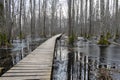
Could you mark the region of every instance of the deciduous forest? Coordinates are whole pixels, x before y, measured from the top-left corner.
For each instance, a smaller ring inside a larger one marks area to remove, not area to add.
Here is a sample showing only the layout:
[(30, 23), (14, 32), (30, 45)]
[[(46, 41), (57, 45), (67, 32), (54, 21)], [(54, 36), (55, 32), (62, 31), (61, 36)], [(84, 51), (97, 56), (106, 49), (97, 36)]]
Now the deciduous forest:
[(61, 39), (56, 41), (56, 45), (54, 55), (55, 53), (54, 60), (54, 65), (56, 65), (53, 70), (53, 80), (119, 80), (120, 78), (120, 69), (120, 32), (120, 0), (0, 0), (0, 76), (21, 60), (41, 44), (53, 36), (58, 34), (62, 34), (62, 35)]

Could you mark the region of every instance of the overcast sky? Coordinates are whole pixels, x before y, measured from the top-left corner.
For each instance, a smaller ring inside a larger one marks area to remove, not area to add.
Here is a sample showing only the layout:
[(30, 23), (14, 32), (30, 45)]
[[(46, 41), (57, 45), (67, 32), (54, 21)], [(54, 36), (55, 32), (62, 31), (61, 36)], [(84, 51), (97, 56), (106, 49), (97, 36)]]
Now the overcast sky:
[[(67, 17), (67, 0), (59, 0), (59, 2), (62, 6), (63, 15), (66, 17)], [(113, 9), (112, 4), (114, 0), (110, 0), (110, 11), (114, 10)], [(27, 1), (28, 6), (29, 5), (29, 1)], [(119, 6), (120, 4), (120, 0), (119, 1)], [(35, 3), (38, 5), (38, 2)], [(97, 2), (95, 0), (93, 1)], [(38, 1), (40, 0), (35, 0)], [(41, 0), (41, 1), (42, 1), (43, 0)], [(88, 1), (89, 1), (90, 0), (88, 0)], [(99, 0), (99, 1), (100, 1), (101, 0)], [(107, 0), (105, 0), (105, 1), (106, 1)], [(95, 2), (95, 4), (96, 4), (96, 3)], [(49, 4), (48, 5), (49, 7)], [(83, 8), (84, 8), (84, 7), (83, 6)], [(49, 8), (49, 10), (50, 10), (50, 9)]]

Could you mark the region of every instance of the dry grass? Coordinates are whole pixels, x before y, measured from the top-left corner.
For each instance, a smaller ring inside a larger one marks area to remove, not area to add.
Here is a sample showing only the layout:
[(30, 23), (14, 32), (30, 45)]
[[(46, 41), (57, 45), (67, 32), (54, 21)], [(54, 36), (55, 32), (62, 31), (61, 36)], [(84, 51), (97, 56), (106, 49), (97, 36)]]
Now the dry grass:
[(104, 68), (100, 68), (98, 74), (98, 80), (113, 80), (111, 76), (110, 77), (110, 73), (108, 69)]

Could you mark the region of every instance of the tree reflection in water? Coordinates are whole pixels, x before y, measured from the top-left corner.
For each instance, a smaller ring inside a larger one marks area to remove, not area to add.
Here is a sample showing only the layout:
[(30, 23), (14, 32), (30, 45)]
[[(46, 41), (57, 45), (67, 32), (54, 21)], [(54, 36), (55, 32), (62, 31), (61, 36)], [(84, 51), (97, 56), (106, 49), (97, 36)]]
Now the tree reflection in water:
[[(115, 48), (114, 49), (115, 45), (105, 46), (100, 46), (96, 44), (92, 43), (89, 44), (88, 42), (76, 42), (77, 45), (73, 46), (75, 47), (70, 47), (63, 45), (59, 45), (64, 43), (62, 42), (66, 42), (65, 41), (63, 38), (61, 42), (59, 40), (56, 46), (56, 53), (55, 51), (56, 57), (54, 65), (57, 66), (54, 70), (54, 79), (52, 80), (98, 80), (100, 73), (99, 75), (101, 69), (110, 70), (112, 70), (114, 67), (115, 69), (113, 71), (107, 71), (105, 72), (109, 72), (104, 74), (109, 74), (110, 78), (112, 77), (114, 79), (119, 79), (120, 74), (118, 72), (120, 71), (116, 72), (118, 73), (112, 72), (120, 69), (120, 68), (117, 68), (116, 68), (116, 66), (117, 63), (120, 64), (120, 56), (119, 51), (120, 53), (120, 48)], [(115, 74), (110, 74), (111, 72)], [(64, 56), (64, 61), (63, 59)], [(64, 67), (64, 71), (63, 69)], [(118, 50), (115, 50), (116, 49)], [(115, 56), (112, 56), (113, 55)], [(115, 57), (116, 56), (118, 57)]]

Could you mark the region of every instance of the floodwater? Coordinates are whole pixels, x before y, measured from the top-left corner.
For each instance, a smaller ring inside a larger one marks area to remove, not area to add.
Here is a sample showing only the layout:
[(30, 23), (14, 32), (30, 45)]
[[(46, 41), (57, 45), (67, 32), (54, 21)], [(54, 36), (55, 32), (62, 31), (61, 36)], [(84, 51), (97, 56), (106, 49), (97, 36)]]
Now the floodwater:
[(114, 45), (112, 44), (108, 46), (102, 46), (98, 45), (91, 41), (87, 41), (81, 40), (75, 42), (75, 46), (73, 47), (68, 47), (66, 41), (64, 37), (62, 39), (57, 41), (57, 43), (55, 51), (54, 67), (53, 76), (53, 80), (98, 80), (100, 73), (99, 74), (99, 69), (103, 68), (107, 69), (109, 73), (108, 73), (112, 78), (112, 80), (120, 80), (120, 46)]
[[(68, 51), (67, 48), (68, 50), (67, 45), (68, 44), (64, 43), (64, 40), (57, 40), (57, 42), (55, 50), (54, 60), (54, 64), (52, 65), (54, 65), (53, 69), (54, 67), (53, 72), (53, 80), (66, 80), (67, 78), (67, 71), (68, 57), (68, 53), (67, 55)], [(62, 46), (62, 47), (61, 48), (61, 46)]]
[(19, 40), (13, 40), (13, 44), (12, 42), (13, 47), (8, 49), (4, 48), (1, 48), (0, 51), (0, 76), (5, 72), (10, 69), (10, 68), (21, 60), (32, 51), (43, 42), (47, 39), (43, 38), (37, 38), (32, 41), (30, 40), (32, 39), (22, 40), (22, 42)]

